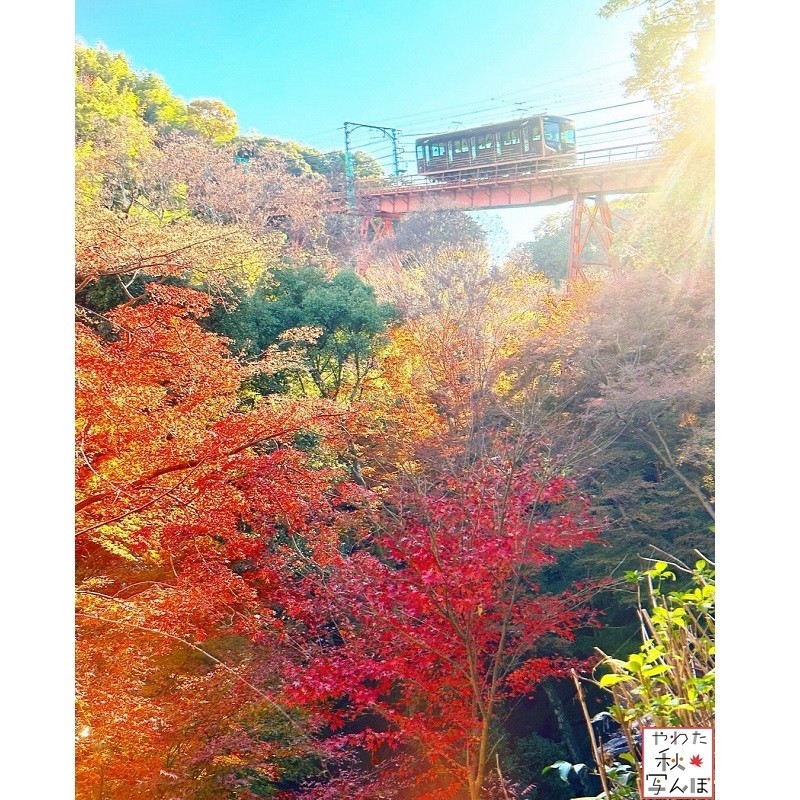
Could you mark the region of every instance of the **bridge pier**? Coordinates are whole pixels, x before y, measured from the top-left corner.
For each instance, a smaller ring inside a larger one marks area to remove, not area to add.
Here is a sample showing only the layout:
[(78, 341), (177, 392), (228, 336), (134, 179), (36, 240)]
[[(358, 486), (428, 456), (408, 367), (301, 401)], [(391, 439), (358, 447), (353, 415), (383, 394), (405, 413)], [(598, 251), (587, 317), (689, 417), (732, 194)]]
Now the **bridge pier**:
[[(394, 229), (393, 222), (402, 216), (399, 214), (384, 214), (362, 217), (359, 232), (359, 249), (356, 257), (355, 270), (357, 274), (363, 277), (369, 266), (369, 259), (372, 247), (384, 239), (394, 239)], [(396, 272), (400, 272), (400, 265), (396, 258), (392, 255), (390, 259)]]
[[(576, 192), (574, 192), (570, 236), (570, 249), (568, 259), (567, 284), (572, 285), (579, 280), (586, 281), (585, 266), (607, 266), (614, 278), (619, 276), (619, 259), (612, 251), (614, 235), (612, 215), (604, 193), (589, 194)], [(596, 236), (597, 240), (606, 258), (606, 262), (587, 261), (583, 260), (583, 253), (592, 231)], [(588, 204), (588, 199), (593, 199), (593, 205)], [(584, 229), (584, 219), (587, 223)]]

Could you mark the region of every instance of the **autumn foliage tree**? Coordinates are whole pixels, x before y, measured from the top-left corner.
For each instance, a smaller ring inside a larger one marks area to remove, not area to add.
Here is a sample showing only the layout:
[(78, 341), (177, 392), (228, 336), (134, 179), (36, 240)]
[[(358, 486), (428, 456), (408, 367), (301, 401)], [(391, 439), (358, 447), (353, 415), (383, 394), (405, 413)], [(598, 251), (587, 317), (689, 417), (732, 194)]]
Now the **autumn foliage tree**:
[[(343, 503), (349, 492), (337, 455), (344, 449), (346, 414), (322, 401), (284, 400), (241, 405), (240, 386), (253, 374), (276, 369), (264, 356), (245, 366), (233, 356), (225, 341), (201, 325), (214, 304), (232, 297), (232, 288), (255, 280), (276, 261), (293, 229), (290, 195), (297, 185), (277, 160), (246, 171), (206, 140), (163, 134), (142, 121), (143, 105), (123, 103), (127, 113), (115, 117), (100, 103), (87, 117), (121, 133), (101, 140), (89, 129), (78, 150), (76, 221), (76, 575), (77, 789), (80, 798), (270, 796), (280, 781), (314, 772), (318, 764), (300, 717), (286, 712), (277, 678), (292, 650), (282, 630), (278, 593), (312, 563), (326, 564), (337, 552), (339, 529), (350, 525)], [(136, 83), (128, 96), (124, 58), (105, 65), (121, 79), (108, 97), (136, 97)], [(91, 106), (99, 82), (86, 79), (79, 101)]]
[(508, 698), (529, 693), (547, 676), (562, 674), (574, 661), (566, 656), (562, 643), (571, 640), (576, 629), (591, 622), (585, 595), (578, 587), (554, 597), (539, 592), (535, 577), (543, 565), (553, 561), (559, 551), (576, 547), (596, 537), (597, 529), (588, 516), (585, 500), (574, 494), (570, 480), (546, 474), (518, 442), (517, 448), (499, 449), (494, 456), (463, 465), (457, 474), (445, 473), (403, 486), (379, 528), (331, 573), (316, 578), (312, 595), (317, 619), (312, 626), (315, 642), (309, 658), (295, 673), (293, 694), (300, 703), (318, 703), (320, 719), (332, 733), (324, 743), (331, 752), (346, 746), (363, 748), (379, 761), (398, 749), (404, 756), (390, 780), (414, 788), (411, 797), (482, 799), (501, 735), (499, 724)]
[(552, 286), (542, 276), (522, 273), (493, 274), (486, 248), (469, 246), (423, 253), (399, 275), (386, 271), (382, 282), (375, 276), (378, 296), (392, 301), (404, 323), (391, 331), (389, 348), (384, 354), (382, 380), (374, 382), (374, 391), (363, 396), (365, 421), (377, 434), (364, 443), (364, 455), (376, 470), (402, 471), (409, 465), (426, 463), (428, 450), (437, 467), (453, 447), (479, 452), (486, 426), (513, 426), (527, 415), (525, 409), (506, 404), (513, 375), (510, 371), (513, 359), (540, 324)]
[[(596, 539), (599, 527), (571, 478), (563, 472), (520, 406), (506, 405), (511, 359), (540, 320), (550, 283), (531, 275), (491, 276), (485, 251), (443, 251), (418, 262), (391, 296), (403, 311), (404, 323), (393, 330), (380, 373), (354, 407), (363, 425), (351, 444), (372, 495), (366, 526), (352, 532), (340, 562), (309, 576), (294, 605), (294, 618), (305, 643), (306, 658), (289, 670), (292, 694), (298, 706), (312, 710), (335, 775), (308, 788), (305, 797), (391, 797), (403, 787), (404, 796), (485, 798), (505, 784), (495, 768), (504, 717), (513, 698), (529, 694), (542, 680), (576, 664), (568, 652), (575, 629), (592, 624), (588, 585), (549, 595), (537, 582), (542, 570), (561, 553)], [(343, 768), (342, 756), (357, 753), (371, 765), (369, 771)]]
[[(291, 720), (267, 694), (269, 664), (279, 660), (275, 592), (282, 582), (282, 570), (299, 559), (330, 560), (337, 547), (336, 485), (342, 482), (335, 460), (340, 412), (323, 406), (263, 404), (247, 413), (238, 412), (237, 388), (247, 374), (218, 337), (202, 329), (198, 321), (211, 303), (203, 292), (155, 284), (148, 287), (146, 303), (119, 307), (105, 316), (112, 332), (101, 334), (80, 322), (77, 331), (77, 515), (79, 727), (87, 734), (80, 742), (79, 784), (95, 796), (150, 796), (155, 787), (194, 779), (215, 760), (250, 747), (259, 769), (276, 771), (265, 762), (269, 747), (248, 737), (243, 721), (236, 745), (215, 716), (236, 714), (255, 700), (293, 729)], [(184, 716), (178, 701), (184, 693), (204, 698), (201, 711)], [(304, 437), (318, 442), (312, 455), (296, 443)], [(263, 651), (256, 660), (252, 643), (263, 641)], [(209, 730), (222, 742), (219, 751), (212, 746)]]

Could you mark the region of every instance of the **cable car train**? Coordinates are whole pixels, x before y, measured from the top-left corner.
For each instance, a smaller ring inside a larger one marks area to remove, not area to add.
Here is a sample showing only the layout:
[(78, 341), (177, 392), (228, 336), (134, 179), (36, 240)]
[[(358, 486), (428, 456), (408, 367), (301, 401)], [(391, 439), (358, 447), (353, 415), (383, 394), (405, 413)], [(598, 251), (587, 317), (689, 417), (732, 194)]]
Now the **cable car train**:
[(508, 175), (529, 169), (566, 165), (575, 162), (576, 145), (575, 124), (573, 120), (560, 116), (538, 115), (504, 122), (418, 138), (415, 143), (417, 172), (434, 180), (453, 180), (477, 177), (490, 177)]

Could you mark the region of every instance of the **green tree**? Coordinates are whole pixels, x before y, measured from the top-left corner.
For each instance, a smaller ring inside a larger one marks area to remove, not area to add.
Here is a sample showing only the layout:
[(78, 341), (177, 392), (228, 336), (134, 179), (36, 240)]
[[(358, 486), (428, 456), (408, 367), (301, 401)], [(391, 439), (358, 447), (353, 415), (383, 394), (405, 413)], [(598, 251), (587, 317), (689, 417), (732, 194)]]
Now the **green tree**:
[(112, 53), (99, 42), (94, 49), (78, 42), (75, 55), (76, 75), (76, 135), (79, 142), (92, 141), (105, 145), (119, 137), (119, 127), (137, 132), (144, 139), (152, 138), (154, 133), (164, 134), (170, 130), (184, 128), (187, 122), (187, 109), (185, 103), (172, 93), (161, 77), (145, 70), (134, 71), (123, 52)]
[(76, 83), (75, 94), (75, 114), (76, 136), (78, 142), (92, 141), (103, 144), (113, 138), (114, 127), (125, 126), (138, 138), (145, 142), (148, 138), (143, 121), (140, 115), (140, 99), (136, 92), (138, 80), (123, 53), (111, 54), (101, 43), (94, 48), (78, 43), (75, 54)]
[[(704, 110), (703, 118), (708, 116), (705, 106), (713, 100), (713, 67), (715, 35), (715, 0), (644, 0), (607, 0), (598, 13), (604, 17), (610, 17), (626, 9), (646, 5), (640, 28), (632, 37), (635, 74), (625, 82), (629, 93), (642, 91), (655, 102), (658, 107), (668, 112), (666, 126), (669, 131), (687, 124), (694, 126), (698, 123), (697, 111)], [(712, 121), (704, 118), (703, 123)]]
[[(346, 178), (346, 160), (344, 151), (340, 150), (328, 151), (316, 159), (311, 153), (306, 156), (306, 160), (311, 164), (313, 169), (327, 176), (334, 187), (344, 190)], [(384, 171), (380, 163), (364, 151), (356, 150), (351, 153), (354, 177), (358, 179), (379, 179), (384, 177)]]
[[(267, 153), (277, 151), (285, 156), (292, 172), (296, 174), (307, 174), (311, 172), (325, 176), (333, 186), (344, 186), (345, 172), (345, 156), (343, 151), (336, 150), (324, 152), (292, 140), (283, 140), (272, 137), (241, 137), (237, 140), (240, 155), (247, 158), (257, 158)], [(352, 153), (355, 177), (360, 178), (378, 178), (383, 176), (383, 169), (378, 161), (363, 151), (357, 150)]]
[(179, 98), (174, 95), (161, 77), (153, 73), (143, 73), (137, 80), (134, 90), (139, 98), (141, 118), (147, 123), (156, 127), (162, 134), (171, 129), (182, 129), (186, 127), (188, 120), (188, 112), (186, 104)]
[(201, 98), (192, 100), (187, 106), (187, 120), (186, 127), (187, 131), (197, 133), (210, 139), (216, 146), (230, 142), (238, 134), (238, 126), (235, 112), (218, 99)]
[(232, 142), (237, 148), (237, 159), (248, 162), (271, 157), (278, 153), (284, 162), (288, 171), (295, 175), (308, 175), (313, 171), (306, 157), (307, 152), (322, 155), (312, 148), (306, 148), (298, 142), (263, 136), (239, 136)]
[[(635, 72), (625, 83), (629, 94), (641, 92), (651, 99), (661, 112), (653, 126), (663, 139), (672, 141), (665, 148), (677, 157), (677, 168), (683, 178), (676, 186), (681, 193), (687, 194), (712, 184), (715, 146), (715, 118), (714, 62), (715, 42), (715, 0), (646, 0), (640, 28), (632, 37)], [(608, 0), (600, 11), (600, 16), (609, 17), (625, 9), (641, 5), (641, 0)], [(708, 203), (709, 192), (697, 202)]]
[(570, 210), (549, 215), (533, 230), (533, 240), (519, 243), (511, 250), (506, 260), (506, 267), (516, 267), (528, 272), (542, 272), (555, 283), (566, 278), (569, 250)]
[(260, 281), (253, 292), (243, 297), (235, 311), (228, 313), (218, 312), (212, 321), (213, 328), (232, 339), (232, 347), (251, 358), (258, 358), (266, 351), (285, 354), (284, 367), (267, 380), (254, 385), (262, 391), (298, 391), (336, 400), (346, 389), (351, 400), (358, 395), (366, 378), (374, 368), (386, 325), (397, 315), (392, 305), (377, 302), (373, 290), (351, 271), (341, 271), (329, 279), (318, 267), (285, 266), (274, 271), (271, 276)]
[(394, 245), (404, 261), (412, 261), (424, 253), (430, 256), (447, 251), (482, 249), (486, 247), (486, 235), (481, 225), (466, 212), (455, 209), (444, 209), (412, 213), (404, 216), (396, 225)]

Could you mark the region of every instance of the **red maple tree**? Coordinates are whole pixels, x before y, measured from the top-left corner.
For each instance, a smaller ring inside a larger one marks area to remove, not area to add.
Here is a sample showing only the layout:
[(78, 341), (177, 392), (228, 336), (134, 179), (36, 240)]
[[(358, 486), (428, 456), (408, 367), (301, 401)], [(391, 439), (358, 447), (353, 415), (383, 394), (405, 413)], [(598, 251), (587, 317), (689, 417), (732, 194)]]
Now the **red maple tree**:
[[(207, 295), (187, 288), (150, 283), (141, 302), (120, 306), (105, 315), (101, 329), (77, 325), (76, 368), (77, 764), (79, 797), (201, 797), (239, 784), (238, 797), (252, 797), (247, 782), (279, 775), (282, 761), (308, 747), (301, 725), (283, 709), (277, 678), (288, 655), (275, 598), (285, 582), (312, 563), (325, 565), (337, 552), (339, 528), (349, 523), (336, 504), (348, 494), (334, 457), (342, 448), (342, 412), (325, 403), (263, 402), (245, 411), (236, 393), (248, 370), (231, 357), (223, 341), (198, 324), (211, 303)], [(312, 454), (298, 444), (303, 436), (316, 442)], [(264, 730), (281, 731), (281, 736), (266, 738)]]
[[(371, 753), (376, 764), (397, 752), (403, 758), (384, 764), (385, 781), (376, 789), (374, 772), (368, 785), (356, 792), (352, 773), (346, 773), (349, 797), (392, 797), (389, 787), (415, 786), (411, 796), (432, 800), (464, 796), (476, 800), (484, 795), (494, 753), (497, 720), (508, 697), (530, 693), (538, 682), (576, 665), (556, 644), (571, 641), (577, 628), (593, 623), (586, 602), (587, 588), (578, 587), (557, 596), (539, 593), (535, 575), (562, 550), (576, 547), (596, 537), (585, 500), (574, 495), (570, 480), (547, 472), (533, 460), (519, 464), (509, 452), (463, 465), (459, 474), (442, 474), (394, 497), (375, 534), (358, 544), (352, 554), (323, 575), (310, 576), (305, 592), (308, 659), (292, 673), (292, 695), (298, 703), (315, 710), (328, 735), (324, 744), (333, 755), (353, 748)], [(329, 785), (318, 787), (305, 796), (328, 796)]]

